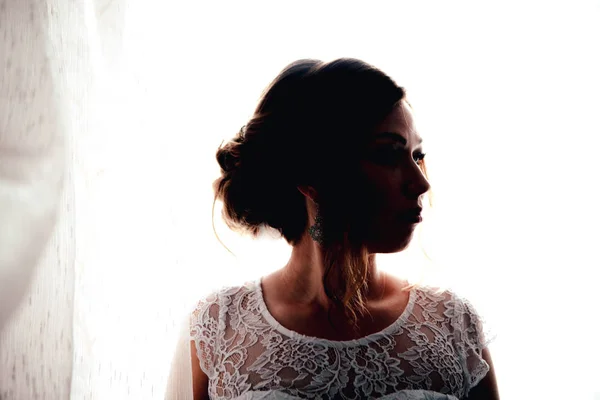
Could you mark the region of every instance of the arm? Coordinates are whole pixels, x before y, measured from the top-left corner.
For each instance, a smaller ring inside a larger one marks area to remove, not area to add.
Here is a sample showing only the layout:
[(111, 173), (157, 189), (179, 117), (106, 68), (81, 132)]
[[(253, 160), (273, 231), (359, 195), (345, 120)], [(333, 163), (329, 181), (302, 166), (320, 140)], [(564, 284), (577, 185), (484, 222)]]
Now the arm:
[(200, 362), (197, 354), (195, 342), (190, 340), (191, 349), (192, 367), (193, 393), (193, 400), (209, 400), (208, 385), (209, 381), (207, 375), (201, 370), (200, 366)]
[(491, 357), (488, 348), (482, 350), (482, 358), (486, 361), (489, 366), (489, 371), (485, 376), (475, 387), (470, 390), (467, 400), (500, 400), (495, 372)]
[(218, 363), (217, 358), (219, 338), (222, 333), (218, 328), (220, 315), (220, 301), (218, 293), (213, 293), (200, 301), (191, 316), (190, 325), (190, 347), (192, 370), (192, 378), (193, 400), (210, 400), (209, 389), (210, 380), (216, 377), (215, 366)]

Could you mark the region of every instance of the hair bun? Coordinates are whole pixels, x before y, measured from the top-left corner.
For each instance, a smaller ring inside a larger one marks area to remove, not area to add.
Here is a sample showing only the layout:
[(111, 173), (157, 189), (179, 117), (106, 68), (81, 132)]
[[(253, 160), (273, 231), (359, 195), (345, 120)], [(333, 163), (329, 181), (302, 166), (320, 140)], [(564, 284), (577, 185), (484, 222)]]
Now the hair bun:
[(241, 164), (242, 152), (245, 141), (244, 133), (245, 131), (245, 125), (232, 140), (220, 148), (217, 153), (217, 160), (221, 168), (224, 173), (233, 173), (239, 168)]

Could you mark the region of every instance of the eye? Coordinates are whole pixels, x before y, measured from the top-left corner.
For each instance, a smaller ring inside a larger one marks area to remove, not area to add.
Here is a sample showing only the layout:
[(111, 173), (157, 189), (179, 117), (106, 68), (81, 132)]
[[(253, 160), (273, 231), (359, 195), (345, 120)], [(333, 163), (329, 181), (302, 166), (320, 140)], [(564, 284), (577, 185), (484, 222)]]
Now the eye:
[(421, 152), (416, 152), (413, 157), (414, 157), (415, 162), (420, 166), (423, 164), (426, 154)]
[[(383, 166), (396, 167), (409, 161), (410, 157), (405, 147), (400, 144), (390, 144), (392, 145), (382, 146), (370, 151), (367, 156), (372, 162)], [(413, 154), (412, 158), (417, 165), (422, 168), (424, 164), (425, 153), (418, 151)]]
[[(402, 159), (402, 155), (406, 152), (400, 149), (396, 149), (392, 146), (387, 146), (385, 147), (379, 148), (371, 152), (368, 157), (371, 161), (377, 164), (384, 166), (388, 166), (392, 167), (396, 166), (400, 163)], [(403, 156), (406, 157), (406, 155)]]

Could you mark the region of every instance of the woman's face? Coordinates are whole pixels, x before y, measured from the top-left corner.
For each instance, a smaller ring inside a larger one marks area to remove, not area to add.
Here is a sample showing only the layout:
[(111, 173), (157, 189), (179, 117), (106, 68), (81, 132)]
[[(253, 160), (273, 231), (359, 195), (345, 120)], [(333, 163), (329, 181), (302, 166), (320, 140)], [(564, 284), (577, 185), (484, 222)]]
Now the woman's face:
[(422, 195), (428, 191), (430, 186), (421, 168), (424, 155), (421, 143), (422, 139), (418, 134), (414, 125), (412, 112), (406, 102), (402, 101), (394, 109), (376, 128), (372, 133), (360, 163), (360, 171), (366, 181), (362, 197), (365, 202), (366, 213), (360, 213), (365, 217), (360, 225), (363, 231), (361, 235), (370, 253), (389, 253), (401, 251), (407, 247), (412, 237), (416, 225), (421, 221)]

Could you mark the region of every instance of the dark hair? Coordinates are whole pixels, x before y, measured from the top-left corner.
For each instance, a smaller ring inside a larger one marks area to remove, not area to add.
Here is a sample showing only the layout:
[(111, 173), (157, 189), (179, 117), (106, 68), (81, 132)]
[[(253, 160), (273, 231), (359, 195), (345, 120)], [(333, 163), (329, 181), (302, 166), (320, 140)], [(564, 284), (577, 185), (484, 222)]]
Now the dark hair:
[(307, 229), (308, 218), (304, 196), (297, 188), (301, 185), (311, 185), (316, 190), (326, 240), (325, 251), (326, 273), (323, 279), (326, 292), (334, 303), (344, 308), (355, 322), (358, 314), (364, 312), (364, 291), (369, 260), (367, 251), (349, 226), (366, 200), (357, 195), (356, 184), (358, 169), (357, 159), (372, 129), (386, 117), (405, 96), (406, 91), (380, 70), (360, 60), (345, 58), (326, 63), (308, 58), (288, 64), (266, 89), (252, 117), (233, 139), (218, 149), (217, 158), (222, 174), (214, 183), (215, 198), (223, 201), (223, 218), (230, 228), (248, 231), (256, 237), (264, 227), (277, 230), (292, 246), (299, 241)]

